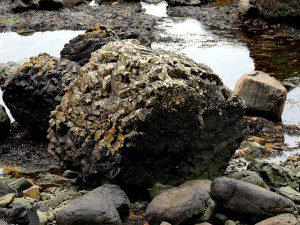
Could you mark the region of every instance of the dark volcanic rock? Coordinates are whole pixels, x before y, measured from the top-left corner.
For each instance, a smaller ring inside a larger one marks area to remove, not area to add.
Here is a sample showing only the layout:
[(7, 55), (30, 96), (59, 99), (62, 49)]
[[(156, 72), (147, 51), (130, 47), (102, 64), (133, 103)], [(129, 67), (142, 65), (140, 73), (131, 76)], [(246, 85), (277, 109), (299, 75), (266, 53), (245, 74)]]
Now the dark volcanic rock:
[(48, 138), (50, 138), (49, 151), (66, 164), (81, 169), (85, 178), (106, 179), (122, 183), (151, 187), (155, 182), (162, 182), (166, 184), (179, 184), (188, 179), (199, 177), (209, 178), (218, 176), (224, 172), (230, 158), (239, 145), (242, 138), (243, 118), (243, 107), (240, 99), (230, 96), (230, 92), (223, 85), (219, 77), (206, 67), (186, 58), (168, 52), (158, 51), (139, 45), (137, 41), (131, 40), (126, 40), (108, 44), (92, 54), (90, 61), (81, 69), (79, 78), (70, 85), (61, 103), (52, 113)]
[(4, 106), (0, 105), (0, 141), (2, 141), (8, 136), (10, 128), (10, 119), (7, 114), (5, 109)]
[(38, 56), (34, 57), (16, 69), (12, 75), (7, 79), (3, 89), (4, 90), (3, 97), (4, 101), (10, 110), (15, 120), (27, 128), (35, 137), (46, 137), (46, 132), (49, 126), (48, 124), (50, 113), (60, 101), (61, 97), (64, 93), (64, 88), (75, 78), (80, 67), (75, 63), (68, 60), (61, 60), (44, 53), (43, 53)]
[(10, 224), (29, 225), (39, 225), (39, 218), (36, 209), (35, 209), (31, 207), (26, 207), (18, 204), (11, 208), (0, 208), (0, 218), (4, 221)]
[(212, 198), (217, 201), (217, 203), (221, 205), (227, 209), (243, 215), (243, 214), (254, 220), (258, 220), (266, 218), (277, 215), (283, 213), (293, 213), (297, 212), (296, 206), (291, 200), (284, 197), (276, 193), (270, 191), (266, 189), (253, 184), (224, 177), (222, 177), (214, 180), (211, 187), (212, 188), (211, 193)]
[(125, 206), (129, 210), (129, 201), (126, 195), (118, 186), (112, 185), (104, 185), (98, 188), (73, 201), (68, 205), (64, 207), (60, 210), (56, 216), (56, 218), (58, 225), (88, 224), (91, 225), (105, 224), (120, 225), (122, 224), (119, 214), (117, 210), (123, 212)]
[(50, 10), (58, 9), (64, 7), (68, 7), (76, 5), (83, 3), (87, 3), (89, 1), (83, 0), (14, 0), (12, 4), (12, 8), (13, 10), (18, 12), (27, 10), (32, 9), (52, 9)]
[[(195, 186), (188, 186), (186, 187), (173, 188), (165, 191), (159, 195), (155, 197), (149, 205), (146, 212), (146, 219), (150, 224), (157, 225), (161, 224), (164, 221), (176, 225), (183, 223), (192, 224), (191, 222), (197, 220), (203, 221), (207, 221), (210, 217), (215, 205), (214, 201), (212, 200), (207, 192)], [(189, 221), (190, 223), (187, 223)]]
[(61, 52), (61, 58), (70, 60), (76, 62), (81, 66), (88, 62), (89, 58), (91, 57), (91, 53), (99, 49), (104, 45), (112, 41), (115, 41), (119, 39), (117, 35), (109, 28), (100, 24), (96, 24), (90, 29), (85, 32), (85, 34), (81, 34), (73, 39), (67, 44), (66, 44)]

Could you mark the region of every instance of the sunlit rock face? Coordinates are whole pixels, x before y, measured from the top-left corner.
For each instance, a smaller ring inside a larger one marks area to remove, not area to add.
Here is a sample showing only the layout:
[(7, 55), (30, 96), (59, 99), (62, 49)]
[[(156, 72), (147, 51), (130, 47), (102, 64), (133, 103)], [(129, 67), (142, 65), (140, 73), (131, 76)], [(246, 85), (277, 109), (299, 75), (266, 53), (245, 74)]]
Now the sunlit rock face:
[(50, 142), (48, 150), (66, 165), (77, 169), (85, 180), (103, 181), (107, 180), (126, 185), (139, 185), (143, 187), (148, 187), (158, 182), (176, 185), (193, 178), (200, 177), (211, 178), (219, 176), (223, 173), (229, 160), (239, 145), (242, 138), (243, 120), (243, 106), (239, 98), (232, 97), (230, 92), (223, 84), (219, 77), (212, 72), (208, 67), (172, 53), (154, 50), (141, 45), (135, 40), (126, 40), (109, 43), (93, 53), (90, 60), (79, 72), (78, 78), (69, 85), (68, 89), (61, 102), (52, 113), (48, 135)]

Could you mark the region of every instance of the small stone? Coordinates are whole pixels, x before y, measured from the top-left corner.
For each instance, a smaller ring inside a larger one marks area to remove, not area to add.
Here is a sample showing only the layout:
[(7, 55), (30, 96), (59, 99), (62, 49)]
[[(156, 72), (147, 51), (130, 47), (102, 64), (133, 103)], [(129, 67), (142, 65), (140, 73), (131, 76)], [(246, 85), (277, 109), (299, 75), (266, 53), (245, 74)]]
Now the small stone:
[(41, 225), (45, 225), (48, 221), (47, 213), (45, 212), (44, 212), (37, 210), (37, 212), (39, 219), (40, 222), (38, 223)]
[(0, 197), (0, 207), (5, 207), (12, 203), (15, 197), (15, 193), (10, 193), (4, 196)]
[(288, 187), (282, 187), (278, 189), (278, 193), (290, 199), (294, 202), (296, 203), (300, 203), (300, 193), (292, 188), (287, 186)]
[(255, 224), (257, 225), (299, 225), (298, 221), (293, 214), (281, 214), (276, 216), (275, 216), (264, 220), (258, 223)]
[(36, 185), (33, 186), (24, 191), (23, 192), (23, 196), (25, 197), (29, 197), (34, 199), (38, 199), (36, 200), (40, 199), (41, 196), (40, 191), (40, 187)]
[(159, 225), (172, 225), (172, 224), (167, 222), (163, 222)]
[(64, 171), (64, 172), (62, 176), (66, 178), (73, 179), (78, 177), (77, 173), (71, 170), (68, 170)]
[(31, 205), (31, 201), (29, 199), (23, 198), (15, 198), (12, 204), (19, 204), (30, 207)]
[(231, 220), (227, 220), (225, 224), (226, 225), (236, 225), (236, 223), (235, 222)]

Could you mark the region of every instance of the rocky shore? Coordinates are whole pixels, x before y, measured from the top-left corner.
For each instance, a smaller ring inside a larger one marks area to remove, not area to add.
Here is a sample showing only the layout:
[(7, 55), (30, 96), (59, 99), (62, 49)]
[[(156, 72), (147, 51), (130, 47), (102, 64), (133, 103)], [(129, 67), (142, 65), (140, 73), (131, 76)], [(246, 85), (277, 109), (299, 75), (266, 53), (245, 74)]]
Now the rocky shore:
[[(246, 42), (252, 54), (265, 60), (255, 62), (255, 70), (241, 75), (234, 89), (230, 90), (222, 80), (212, 69), (181, 54), (150, 47), (154, 42), (181, 43), (180, 38), (168, 39), (158, 27), (165, 19), (146, 14), (140, 2), (108, 2), (90, 5), (88, 1), (59, 0), (15, 1), (2, 0), (0, 4), (0, 31), (15, 31), (24, 34), (28, 32), (69, 29), (86, 31), (65, 44), (58, 57), (43, 53), (21, 62), (9, 62), (0, 64), (0, 86), (6, 108), (0, 104), (0, 225), (16, 224), (25, 225), (99, 225), (103, 224), (128, 225), (295, 225), (300, 224), (300, 123), (289, 123), (285, 121), (285, 106), (299, 107), (299, 102), (288, 102), (291, 93), (300, 87), (297, 45), (298, 34), (297, 13), (290, 16), (283, 15), (277, 5), (278, 1), (286, 7), (298, 1), (287, 3), (283, 0), (229, 1), (168, 0), (168, 14), (174, 21), (187, 17), (202, 21), (205, 27), (210, 27), (213, 33), (233, 39), (251, 36)], [(281, 54), (285, 54), (279, 46), (288, 45), (296, 51), (288, 56), (293, 61), (280, 70), (275, 67), (264, 70), (265, 62), (275, 63), (268, 51), (271, 47), (257, 49), (261, 42), (252, 41), (266, 36), (274, 39)], [(267, 15), (266, 1), (278, 11), (278, 19)], [(247, 3), (252, 5), (241, 9)]]

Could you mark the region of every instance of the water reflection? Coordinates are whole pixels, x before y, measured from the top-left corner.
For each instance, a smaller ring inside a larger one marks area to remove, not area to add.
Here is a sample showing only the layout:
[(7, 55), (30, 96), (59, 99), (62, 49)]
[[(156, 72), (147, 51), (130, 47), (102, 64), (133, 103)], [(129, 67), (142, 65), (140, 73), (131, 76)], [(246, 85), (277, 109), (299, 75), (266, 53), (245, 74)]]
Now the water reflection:
[(62, 30), (58, 31), (37, 32), (32, 34), (28, 36), (20, 35), (14, 32), (0, 33), (0, 63), (4, 63), (10, 61), (15, 61), (15, 62), (24, 60), (36, 55), (42, 52), (46, 52), (53, 56), (58, 57), (65, 43), (66, 43), (71, 39), (80, 34), (84, 31), (77, 31)]

